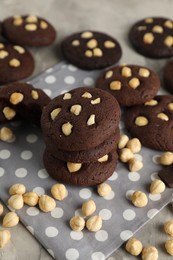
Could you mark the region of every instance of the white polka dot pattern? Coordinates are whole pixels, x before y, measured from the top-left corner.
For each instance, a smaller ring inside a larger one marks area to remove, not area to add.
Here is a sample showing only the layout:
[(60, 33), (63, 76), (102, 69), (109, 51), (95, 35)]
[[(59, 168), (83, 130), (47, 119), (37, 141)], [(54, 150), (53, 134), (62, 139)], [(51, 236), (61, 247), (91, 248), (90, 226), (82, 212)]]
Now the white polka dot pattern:
[[(112, 188), (111, 193), (105, 197), (100, 197), (96, 191), (96, 187), (73, 187), (66, 185), (68, 192), (67, 198), (63, 201), (56, 201), (56, 207), (51, 213), (45, 213), (39, 210), (39, 206), (31, 207), (25, 205), (23, 209), (18, 211), (19, 216), (25, 224), (27, 228), (45, 247), (50, 254), (56, 259), (66, 259), (73, 260), (78, 259), (107, 260), (115, 260), (114, 255), (107, 258), (111, 251), (128, 239), (135, 233), (135, 231), (147, 221), (155, 216), (159, 211), (169, 200), (172, 194), (170, 190), (166, 189), (162, 194), (153, 195), (148, 192), (147, 185), (153, 180), (157, 178), (160, 167), (158, 163), (159, 153), (145, 148), (138, 154), (135, 154), (135, 158), (143, 161), (144, 167), (138, 172), (129, 172), (128, 168), (119, 162), (116, 170), (107, 182)], [(1, 142), (0, 147), (0, 198), (7, 204), (7, 192), (10, 184), (22, 182), (27, 187), (27, 191), (34, 191), (39, 195), (46, 194), (50, 195), (50, 187), (56, 183), (48, 174), (44, 167), (42, 156), (45, 147), (43, 141), (40, 129), (35, 126), (19, 121), (9, 123), (15, 135), (13, 142), (9, 143)], [(82, 71), (70, 64), (61, 63), (58, 65), (49, 69), (44, 73), (31, 82), (37, 87), (41, 87), (51, 98), (69, 91), (74, 87), (89, 86), (93, 86), (99, 72), (93, 71)], [(72, 216), (76, 215), (84, 217), (81, 211), (81, 206), (83, 202), (91, 199), (95, 201), (97, 208), (95, 214), (100, 215), (103, 221), (102, 229), (95, 233), (90, 232), (85, 229), (79, 232), (72, 231), (69, 226), (69, 221)], [(140, 190), (144, 191), (149, 199), (148, 205), (144, 208), (139, 210), (134, 207), (131, 202), (131, 196), (135, 190)], [(124, 132), (124, 122), (120, 121), (121, 132)], [(111, 247), (109, 241), (115, 241)], [(65, 240), (65, 244), (60, 242)]]

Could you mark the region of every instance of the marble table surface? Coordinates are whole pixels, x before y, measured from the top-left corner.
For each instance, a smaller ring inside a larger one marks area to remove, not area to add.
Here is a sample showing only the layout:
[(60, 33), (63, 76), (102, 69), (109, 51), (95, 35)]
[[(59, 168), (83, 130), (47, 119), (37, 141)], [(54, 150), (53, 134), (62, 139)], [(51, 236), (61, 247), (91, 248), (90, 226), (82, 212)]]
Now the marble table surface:
[[(57, 40), (51, 47), (35, 48), (30, 49), (34, 56), (36, 65), (34, 76), (62, 60), (59, 45), (62, 39), (72, 33), (77, 31), (90, 29), (103, 31), (115, 36), (121, 43), (123, 50), (123, 55), (120, 63), (136, 63), (150, 67), (157, 65), (157, 72), (161, 72), (161, 69), (165, 63), (165, 60), (159, 60), (157, 61), (145, 58), (133, 51), (128, 42), (127, 35), (128, 30), (133, 23), (142, 18), (152, 16), (164, 16), (172, 18), (173, 1), (169, 0), (147, 0), (143, 1), (135, 0), (89, 0), (85, 1), (75, 0), (51, 0), (47, 1), (39, 0), (22, 1), (16, 0), (1, 0), (1, 20), (11, 15), (24, 14), (35, 14), (46, 18), (54, 25), (58, 32)], [(12, 242), (3, 249), (0, 249), (0, 260), (50, 260), (52, 258), (39, 243), (29, 232), (21, 223), (11, 230), (12, 238)], [(164, 243), (168, 238), (163, 231), (163, 224), (168, 220), (173, 219), (173, 212), (172, 205), (169, 204), (147, 224), (136, 233), (136, 237), (140, 239), (144, 245), (153, 245), (157, 247), (159, 252), (159, 259), (163, 260), (170, 259), (172, 257), (165, 253)], [(111, 260), (137, 259), (127, 254), (123, 246), (116, 251), (112, 257), (107, 259)]]

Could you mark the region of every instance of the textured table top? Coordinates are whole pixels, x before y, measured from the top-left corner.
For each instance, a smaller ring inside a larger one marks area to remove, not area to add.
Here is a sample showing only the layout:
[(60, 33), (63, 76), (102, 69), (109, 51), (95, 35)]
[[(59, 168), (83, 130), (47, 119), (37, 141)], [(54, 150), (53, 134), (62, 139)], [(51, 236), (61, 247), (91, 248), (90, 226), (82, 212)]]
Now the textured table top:
[[(11, 15), (24, 14), (35, 14), (46, 18), (54, 25), (58, 32), (58, 36), (56, 41), (51, 47), (33, 48), (31, 50), (35, 58), (36, 64), (34, 76), (55, 64), (62, 59), (59, 49), (59, 44), (63, 38), (74, 32), (82, 30), (86, 30), (90, 29), (104, 31), (111, 35), (115, 36), (121, 43), (123, 50), (123, 55), (120, 63), (136, 63), (147, 66), (151, 68), (157, 64), (157, 72), (160, 72), (166, 60), (156, 60), (147, 59), (135, 53), (129, 45), (127, 38), (127, 34), (130, 27), (133, 23), (142, 18), (150, 16), (161, 16), (172, 17), (173, 1), (169, 0), (152, 0), (152, 4), (150, 0), (141, 1), (135, 0), (106, 0), (90, 0), (86, 1), (74, 0), (50, 0), (46, 2), (42, 0), (30, 0), (29, 2), (25, 0), (19, 2), (18, 0), (1, 0), (1, 20)], [(39, 260), (50, 260), (52, 258), (37, 241), (26, 229), (22, 224), (20, 224), (11, 230), (12, 236), (12, 242), (0, 251), (0, 260), (21, 260), (26, 259)], [(171, 205), (168, 205), (139, 231), (137, 232), (136, 237), (140, 239), (144, 245), (153, 245), (157, 247), (159, 252), (159, 259), (172, 259), (165, 253), (164, 246), (164, 242), (169, 239), (163, 231), (163, 224), (168, 220), (173, 219), (173, 210)], [(109, 260), (132, 259), (136, 259), (125, 252), (123, 245), (115, 254), (113, 258), (110, 257)]]

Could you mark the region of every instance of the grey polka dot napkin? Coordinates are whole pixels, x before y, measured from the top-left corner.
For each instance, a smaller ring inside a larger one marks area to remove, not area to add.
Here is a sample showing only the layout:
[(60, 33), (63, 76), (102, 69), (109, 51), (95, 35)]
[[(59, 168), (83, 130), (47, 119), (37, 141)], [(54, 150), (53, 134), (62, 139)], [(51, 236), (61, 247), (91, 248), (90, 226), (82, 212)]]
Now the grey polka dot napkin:
[[(112, 187), (112, 191), (107, 197), (103, 198), (98, 196), (94, 187), (90, 188), (86, 187), (72, 187), (67, 184), (68, 193), (68, 197), (61, 201), (57, 201), (57, 207), (50, 213), (43, 213), (36, 207), (25, 206), (17, 212), (21, 220), (28, 229), (41, 243), (55, 259), (61, 260), (66, 259), (70, 260), (85, 259), (99, 260), (104, 259), (111, 255), (118, 247), (156, 214), (170, 201), (172, 193), (172, 189), (167, 189), (164, 193), (157, 195), (149, 194), (149, 185), (152, 179), (158, 178), (157, 173), (160, 167), (157, 163), (158, 152), (144, 148), (141, 152), (135, 156), (143, 160), (144, 168), (138, 172), (129, 172), (123, 163), (119, 163), (115, 172), (107, 181)], [(15, 136), (10, 143), (0, 142), (0, 197), (5, 204), (7, 204), (9, 187), (15, 183), (22, 183), (27, 187), (27, 191), (34, 191), (40, 194), (46, 194), (50, 195), (50, 188), (56, 182), (49, 177), (43, 165), (42, 157), (44, 149), (44, 144), (42, 138), (42, 134), (40, 129), (26, 122), (17, 121), (10, 124), (14, 132)], [(92, 86), (99, 73), (98, 71), (88, 72), (80, 70), (73, 66), (64, 63), (60, 63), (46, 71), (31, 81), (34, 86), (43, 89), (49, 96), (54, 97), (73, 88), (83, 86)], [(75, 232), (71, 230), (68, 223), (71, 217), (75, 215), (81, 215), (80, 208), (83, 202), (89, 199), (93, 199), (97, 206), (95, 214), (99, 214), (103, 220), (103, 225), (101, 230), (95, 233), (84, 230), (80, 232)], [(148, 205), (144, 208), (135, 208), (129, 200), (131, 195), (134, 190), (139, 190), (143, 191), (147, 194), (149, 201)], [(120, 122), (120, 129), (125, 132), (123, 122)]]

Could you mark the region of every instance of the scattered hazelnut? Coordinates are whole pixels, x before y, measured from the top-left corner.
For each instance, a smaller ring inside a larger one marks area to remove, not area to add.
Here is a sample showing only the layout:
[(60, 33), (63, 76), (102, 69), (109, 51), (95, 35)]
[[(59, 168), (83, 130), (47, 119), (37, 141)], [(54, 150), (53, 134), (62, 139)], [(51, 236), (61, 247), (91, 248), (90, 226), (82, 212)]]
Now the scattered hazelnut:
[(2, 223), (3, 227), (12, 227), (16, 226), (19, 222), (19, 218), (17, 214), (14, 212), (9, 212), (4, 216), (3, 221)]
[(141, 149), (141, 144), (138, 138), (133, 138), (131, 139), (127, 142), (126, 147), (130, 149), (132, 152), (133, 153), (138, 153)]
[(56, 206), (56, 203), (54, 199), (47, 195), (41, 195), (39, 201), (39, 208), (44, 212), (49, 212), (53, 210)]
[(0, 230), (0, 248), (3, 248), (9, 241), (11, 237), (11, 234), (9, 230)]
[(139, 207), (144, 207), (146, 206), (148, 202), (148, 198), (147, 198), (146, 194), (140, 191), (135, 191), (132, 195), (131, 200), (134, 206)]
[(0, 130), (0, 140), (4, 141), (8, 141), (13, 137), (13, 133), (11, 129), (7, 127), (2, 127)]
[(70, 221), (70, 226), (72, 230), (76, 231), (80, 231), (84, 229), (85, 225), (85, 220), (81, 217), (79, 216), (75, 216), (71, 218)]
[(171, 165), (173, 162), (173, 153), (171, 152), (166, 152), (162, 154), (159, 159), (159, 163), (163, 165)]
[(138, 256), (142, 251), (142, 249), (143, 247), (141, 242), (135, 238), (131, 238), (127, 241), (126, 246), (126, 247), (127, 253), (128, 251), (131, 255)]
[(131, 158), (135, 157), (134, 156), (132, 152), (129, 148), (125, 148), (121, 149), (119, 154), (120, 156), (120, 160), (123, 162), (128, 162)]
[(23, 184), (19, 183), (12, 185), (9, 190), (9, 194), (11, 195), (20, 194), (21, 195), (25, 193), (26, 189), (26, 188)]
[(8, 202), (9, 206), (13, 208), (14, 209), (21, 209), (23, 206), (23, 199), (22, 195), (18, 194), (14, 194), (16, 195), (12, 195), (9, 199)]
[(171, 220), (167, 222), (164, 224), (164, 229), (165, 233), (171, 236), (173, 236), (173, 220)]
[(0, 216), (1, 216), (4, 210), (3, 206), (4, 205), (0, 204)]
[(96, 209), (96, 205), (94, 201), (92, 200), (91, 200), (84, 202), (82, 205), (82, 212), (84, 216), (89, 216), (94, 213)]
[(97, 187), (97, 191), (99, 195), (103, 197), (109, 195), (109, 193), (110, 193), (112, 189), (110, 185), (106, 183), (101, 183), (103, 184), (99, 184)]
[(153, 194), (158, 194), (162, 193), (165, 189), (165, 185), (164, 182), (158, 179), (154, 179), (156, 180), (153, 180), (150, 186), (150, 193)]
[(120, 149), (125, 148), (126, 145), (129, 140), (129, 137), (127, 135), (123, 134), (120, 136), (120, 138), (118, 144), (118, 148)]
[(101, 229), (102, 225), (102, 218), (100, 216), (96, 215), (91, 217), (86, 221), (86, 226), (89, 231), (96, 232)]
[(173, 256), (173, 240), (172, 239), (167, 241), (166, 240), (165, 246), (165, 250), (166, 248), (167, 253)]
[(68, 192), (66, 188), (65, 185), (61, 184), (54, 184), (51, 188), (51, 193), (54, 198), (60, 200), (60, 201), (64, 199), (66, 196), (67, 198)]
[(157, 251), (156, 247), (152, 246), (147, 246), (149, 247), (144, 247), (142, 251), (142, 260), (157, 260), (158, 258), (158, 249)]
[(133, 158), (128, 161), (129, 165), (129, 169), (131, 172), (135, 172), (138, 171), (143, 168), (143, 164), (142, 161), (138, 160), (140, 159)]
[(24, 203), (30, 206), (36, 206), (38, 204), (39, 198), (38, 194), (34, 192), (28, 192), (24, 194), (23, 197)]

